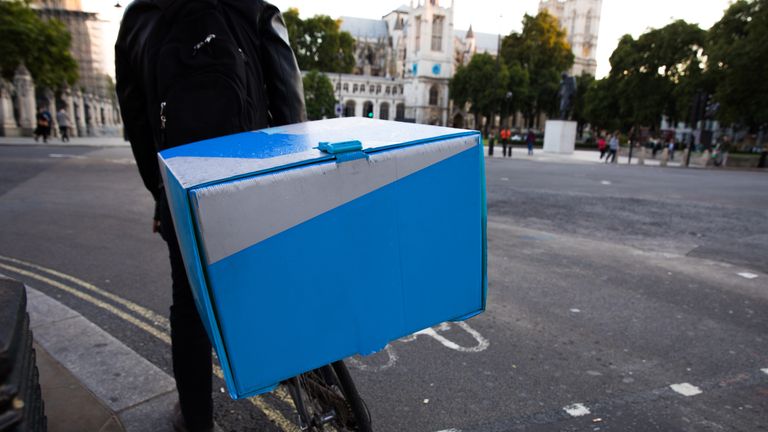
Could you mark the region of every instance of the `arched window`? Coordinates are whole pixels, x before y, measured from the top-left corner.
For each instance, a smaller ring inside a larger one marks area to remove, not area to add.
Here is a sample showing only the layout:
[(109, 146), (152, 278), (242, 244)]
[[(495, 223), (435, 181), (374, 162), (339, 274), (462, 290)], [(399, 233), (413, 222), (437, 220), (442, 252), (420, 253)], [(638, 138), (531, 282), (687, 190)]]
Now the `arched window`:
[(402, 120), (406, 117), (404, 116), (405, 110), (405, 105), (402, 103), (400, 103), (396, 105), (396, 113), (395, 120)]
[(388, 120), (389, 118), (389, 103), (383, 102), (380, 106), (379, 114), (380, 112), (379, 118), (383, 120)]
[(364, 117), (373, 118), (373, 102), (369, 101), (365, 101), (363, 105), (363, 115)]
[(355, 115), (356, 104), (354, 100), (348, 100), (345, 105), (344, 112), (344, 117), (354, 117)]
[(434, 85), (430, 87), (429, 92), (429, 105), (434, 106), (438, 105), (438, 97), (439, 91), (437, 85)]

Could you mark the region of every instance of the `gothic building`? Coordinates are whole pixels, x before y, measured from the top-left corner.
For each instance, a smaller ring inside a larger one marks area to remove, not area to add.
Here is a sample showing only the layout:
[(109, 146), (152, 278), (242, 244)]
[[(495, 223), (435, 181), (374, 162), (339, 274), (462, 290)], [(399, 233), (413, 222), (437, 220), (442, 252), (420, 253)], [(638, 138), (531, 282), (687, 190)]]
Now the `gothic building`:
[(566, 31), (568, 41), (572, 48), (575, 59), (573, 67), (569, 73), (576, 76), (586, 73), (594, 76), (596, 72), (596, 52), (602, 4), (602, 0), (540, 0), (539, 11), (545, 10), (558, 19), (562, 29)]
[[(96, 14), (83, 11), (80, 0), (34, 0), (31, 5), (43, 19), (57, 19), (63, 22), (71, 36), (71, 52), (78, 65), (79, 79), (75, 86), (58, 89), (49, 89), (36, 86), (27, 68), (23, 64), (17, 68), (13, 82), (0, 82), (0, 135), (6, 136), (31, 135), (35, 125), (35, 115), (37, 108), (44, 107), (52, 113), (63, 107), (67, 111), (72, 122), (71, 136), (120, 135), (121, 121), (115, 97), (106, 75), (97, 59), (101, 58), (100, 36), (96, 27), (98, 20)], [(57, 133), (54, 114), (53, 132)]]
[(439, 0), (420, 0), (414, 5), (402, 6), (385, 15), (380, 20), (349, 17), (341, 17), (341, 30), (349, 32), (355, 39), (356, 66), (352, 74), (329, 74), (343, 107), (341, 114), (345, 116), (367, 116), (384, 119), (393, 119), (427, 124), (465, 126), (463, 113), (455, 113), (449, 99), (448, 83), (458, 65), (467, 63), (473, 54), (479, 51), (496, 52), (497, 35), (482, 34), (469, 31), (458, 31), (453, 29), (453, 0), (450, 6), (441, 6)]

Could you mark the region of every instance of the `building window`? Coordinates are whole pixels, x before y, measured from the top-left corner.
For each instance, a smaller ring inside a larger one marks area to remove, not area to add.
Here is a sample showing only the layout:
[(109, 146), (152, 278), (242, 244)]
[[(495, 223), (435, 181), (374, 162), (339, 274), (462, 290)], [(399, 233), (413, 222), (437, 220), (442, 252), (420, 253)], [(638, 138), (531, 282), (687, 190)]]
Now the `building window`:
[(356, 104), (354, 100), (351, 100), (346, 102), (344, 110), (344, 117), (354, 117), (355, 115)]
[(437, 85), (434, 85), (430, 87), (429, 94), (429, 105), (433, 106), (437, 106), (438, 104), (438, 97), (439, 91)]
[(372, 94), (374, 93), (374, 85), (372, 84), (370, 85), (369, 86), (369, 93)]
[(380, 94), (381, 92), (381, 85), (377, 85), (376, 88), (376, 94)]
[(396, 115), (395, 120), (402, 120), (404, 119), (405, 107), (403, 103), (400, 103), (396, 105)]
[(359, 92), (358, 91), (358, 84), (353, 84), (353, 88), (352, 92), (355, 93)]
[(369, 118), (373, 118), (373, 103), (370, 101), (366, 101), (363, 105), (363, 116)]
[(339, 91), (341, 87), (341, 83), (339, 82), (337, 82), (336, 85), (336, 91)]
[(592, 14), (592, 12), (591, 8), (587, 13), (586, 17), (585, 30), (585, 34), (588, 39), (591, 35)]
[(421, 18), (422, 17), (419, 16), (415, 17), (415, 51), (417, 54), (420, 50), (421, 37)]
[(383, 120), (388, 120), (389, 118), (389, 104), (385, 102), (380, 105), (380, 113), (379, 118)]
[(349, 91), (349, 87), (347, 83), (344, 83), (342, 88), (344, 92), (348, 92)]
[(443, 16), (437, 16), (437, 15), (433, 17), (432, 30), (431, 43), (431, 47), (432, 51), (442, 51), (442, 38), (444, 18)]
[(385, 89), (385, 94), (388, 95), (391, 93), (391, 88), (390, 86), (386, 86)]

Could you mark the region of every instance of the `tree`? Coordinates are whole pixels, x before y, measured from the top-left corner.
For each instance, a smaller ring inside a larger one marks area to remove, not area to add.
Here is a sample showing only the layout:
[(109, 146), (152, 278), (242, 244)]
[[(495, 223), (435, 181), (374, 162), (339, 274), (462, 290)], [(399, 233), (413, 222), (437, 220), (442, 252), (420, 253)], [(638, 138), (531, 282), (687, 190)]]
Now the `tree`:
[(526, 117), (528, 125), (543, 112), (553, 116), (558, 111), (557, 94), (562, 73), (568, 70), (573, 64), (574, 56), (566, 39), (566, 33), (561, 29), (557, 20), (545, 10), (535, 16), (525, 15), (523, 19), (523, 29), (521, 33), (512, 33), (502, 39), (501, 56), (507, 66), (514, 71), (518, 68), (527, 73), (527, 79), (515, 81), (521, 87), (511, 90), (515, 95), (520, 94), (520, 98), (516, 97), (518, 105)]
[(22, 0), (0, 0), (0, 66), (4, 79), (12, 79), (16, 69), (22, 62), (27, 68), (38, 85), (56, 89), (65, 84), (73, 85), (78, 79), (77, 64), (70, 51), (71, 36), (62, 22), (55, 19), (43, 20)]
[(291, 8), (283, 14), (289, 36), (290, 45), (296, 56), (300, 70), (317, 70), (325, 72), (335, 72), (350, 73), (355, 66), (354, 47), (354, 39), (350, 33), (340, 31), (340, 22), (325, 15), (319, 15), (303, 20), (299, 17), (299, 9)]
[(576, 77), (576, 92), (575, 99), (573, 103), (573, 112), (572, 116), (573, 120), (577, 122), (577, 131), (580, 138), (582, 135), (585, 124), (588, 123), (585, 111), (586, 110), (585, 101), (589, 96), (589, 92), (593, 86), (594, 81), (595, 81), (593, 76), (589, 74), (583, 74), (583, 75)]
[(331, 80), (325, 75), (314, 70), (306, 74), (303, 79), (303, 83), (306, 109), (309, 120), (316, 120), (333, 117), (335, 116), (335, 105), (336, 101), (333, 86)]
[[(484, 115), (490, 120), (494, 114), (498, 112), (505, 100), (509, 78), (509, 72), (505, 64), (497, 61), (490, 54), (481, 53), (474, 55), (467, 66), (460, 66), (449, 83), (449, 90), (453, 100), (457, 105), (462, 106), (468, 103), (475, 118), (475, 124), (480, 126), (479, 115)], [(487, 121), (485, 131), (486, 135), (491, 121)]]
[[(592, 90), (596, 91), (587, 96), (587, 115), (590, 122), (597, 121), (596, 125), (616, 127), (626, 130), (632, 127), (647, 126), (656, 130), (664, 114), (674, 121), (687, 119), (692, 94), (700, 84), (704, 62), (703, 49), (707, 33), (696, 25), (677, 20), (662, 28), (650, 30), (636, 39), (629, 35), (623, 36), (610, 58), (611, 70), (608, 77)], [(597, 100), (591, 101), (592, 96)]]
[(612, 131), (621, 128), (622, 124), (619, 118), (619, 98), (615, 96), (616, 89), (613, 81), (607, 78), (591, 82), (588, 88), (582, 99), (584, 104), (584, 119), (594, 128)]
[(714, 98), (720, 105), (717, 116), (722, 121), (728, 123), (739, 123), (755, 128), (768, 122), (768, 44), (768, 0), (755, 0), (751, 1), (739, 0), (732, 4), (726, 11), (722, 19), (711, 28), (708, 35), (708, 46), (706, 52), (708, 59), (707, 79), (714, 91)]

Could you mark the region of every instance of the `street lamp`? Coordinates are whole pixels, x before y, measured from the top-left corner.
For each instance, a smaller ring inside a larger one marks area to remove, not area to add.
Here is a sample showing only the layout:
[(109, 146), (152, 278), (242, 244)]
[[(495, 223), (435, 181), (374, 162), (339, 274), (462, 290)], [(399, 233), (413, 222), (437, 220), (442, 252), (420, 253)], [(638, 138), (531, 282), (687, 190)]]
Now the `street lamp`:
[(339, 103), (338, 117), (343, 117), (344, 111), (344, 106), (342, 102), (342, 69), (343, 59), (344, 55), (342, 50), (339, 50), (337, 56), (339, 60), (339, 69), (338, 92), (338, 105)]

